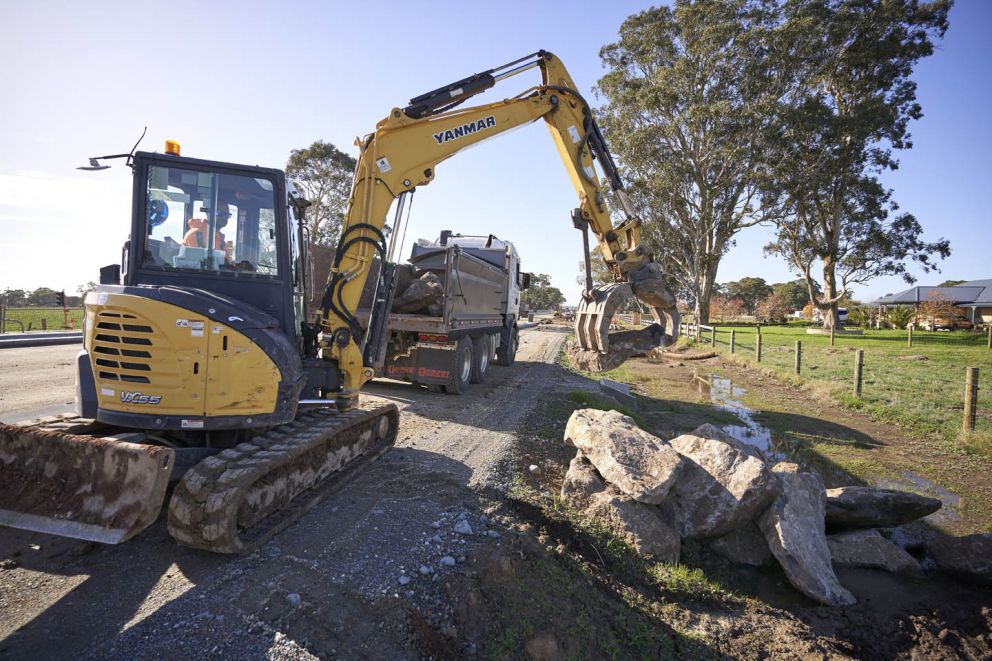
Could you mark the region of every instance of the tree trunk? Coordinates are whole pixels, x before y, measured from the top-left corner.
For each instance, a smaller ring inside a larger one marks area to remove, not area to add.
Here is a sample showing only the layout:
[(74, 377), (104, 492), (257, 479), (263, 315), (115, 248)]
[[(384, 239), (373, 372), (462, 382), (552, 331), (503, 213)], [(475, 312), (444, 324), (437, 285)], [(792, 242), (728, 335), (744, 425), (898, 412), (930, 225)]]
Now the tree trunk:
[(701, 274), (697, 287), (695, 306), (694, 310), (697, 324), (708, 324), (710, 320), (710, 300), (712, 296), (715, 276), (715, 268)]
[(697, 324), (709, 324), (710, 305), (708, 300), (704, 302), (701, 297), (697, 296), (694, 309), (694, 314)]
[(825, 329), (840, 329), (840, 323), (838, 309), (837, 292), (835, 270), (835, 263), (832, 258), (827, 257), (823, 261), (823, 299), (824, 303), (816, 303), (823, 317)]

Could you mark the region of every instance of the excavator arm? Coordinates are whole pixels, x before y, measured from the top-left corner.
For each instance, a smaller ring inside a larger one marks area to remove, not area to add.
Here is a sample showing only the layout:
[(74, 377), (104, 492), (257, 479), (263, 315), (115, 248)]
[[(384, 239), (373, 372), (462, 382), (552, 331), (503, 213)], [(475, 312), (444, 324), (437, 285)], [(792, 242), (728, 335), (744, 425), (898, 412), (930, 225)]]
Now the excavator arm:
[[(478, 143), (534, 121), (544, 118), (579, 199), (579, 207), (572, 212), (573, 225), (584, 232), (591, 230), (616, 283), (594, 289), (587, 267), (587, 282), (576, 320), (576, 336), (583, 350), (605, 354), (609, 350), (608, 327), (616, 308), (633, 295), (650, 306), (660, 327), (655, 333), (659, 344), (670, 343), (677, 332), (678, 320), (674, 299), (661, 282), (660, 269), (640, 240), (640, 222), (627, 203), (621, 179), (589, 107), (559, 59), (543, 50), (495, 69), (477, 74), (415, 98), (403, 109), (395, 108), (376, 127), (375, 132), (357, 141), (360, 153), (336, 257), (322, 301), (321, 357), (336, 361), (342, 374), (342, 391), (337, 394), (339, 407), (350, 408), (357, 400), (359, 388), (374, 375), (363, 356), (367, 335), (354, 316), (376, 255), (386, 262), (394, 261), (382, 231), (395, 200), (398, 218), (408, 194), (434, 180), (437, 164)], [(461, 109), (458, 105), (511, 76), (539, 67), (543, 83), (501, 101)], [(614, 227), (594, 161), (598, 164), (622, 203), (625, 218)]]

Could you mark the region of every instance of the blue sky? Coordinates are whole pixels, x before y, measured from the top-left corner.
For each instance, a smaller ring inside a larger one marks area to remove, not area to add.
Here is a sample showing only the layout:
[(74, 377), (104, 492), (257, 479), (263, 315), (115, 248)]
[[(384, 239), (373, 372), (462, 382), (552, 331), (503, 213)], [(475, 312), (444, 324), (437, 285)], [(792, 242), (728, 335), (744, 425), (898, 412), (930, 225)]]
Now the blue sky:
[[(69, 291), (96, 277), (100, 266), (117, 261), (128, 230), (131, 178), (124, 166), (92, 174), (75, 170), (88, 156), (127, 151), (146, 124), (149, 132), (140, 148), (160, 151), (166, 137), (180, 141), (185, 155), (282, 168), (290, 151), (322, 138), (355, 155), (354, 138), (367, 132), (394, 107), (423, 92), (543, 48), (560, 55), (580, 89), (588, 95), (603, 72), (597, 51), (614, 40), (624, 18), (650, 5), (622, 0), (611, 2), (398, 3), (288, 2), (6, 2), (0, 32), (4, 100), (0, 105), (0, 289), (48, 286)], [(920, 276), (923, 284), (949, 278), (992, 278), (987, 256), (992, 230), (985, 199), (989, 186), (988, 154), (992, 151), (992, 46), (985, 36), (992, 25), (992, 2), (960, 0), (951, 13), (949, 33), (936, 54), (918, 67), (919, 97), (926, 117), (913, 125), (914, 149), (901, 154), (901, 169), (885, 177), (903, 209), (919, 216), (928, 238), (947, 237), (954, 251), (938, 276)], [(577, 200), (543, 123), (536, 123), (468, 151), (438, 166), (436, 182), (417, 191), (407, 243), (447, 228), (468, 233), (493, 233), (516, 242), (526, 270), (547, 273), (572, 303), (577, 300), (581, 239), (568, 219)], [(782, 259), (761, 256), (769, 231), (755, 227), (744, 231), (721, 265), (718, 282), (754, 275), (775, 283), (792, 277)], [(511, 96), (539, 81), (531, 71), (499, 85), (488, 98)], [(899, 279), (885, 278), (855, 290), (864, 300), (905, 288)]]

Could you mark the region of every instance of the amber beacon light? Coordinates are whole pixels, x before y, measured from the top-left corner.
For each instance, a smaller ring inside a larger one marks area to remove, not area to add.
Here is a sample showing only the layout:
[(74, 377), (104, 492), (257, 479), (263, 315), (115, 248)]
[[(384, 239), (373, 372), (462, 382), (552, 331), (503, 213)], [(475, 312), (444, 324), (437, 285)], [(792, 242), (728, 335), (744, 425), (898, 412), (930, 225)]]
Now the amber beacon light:
[(165, 145), (165, 153), (171, 155), (180, 156), (180, 144), (176, 141), (170, 140), (166, 140)]

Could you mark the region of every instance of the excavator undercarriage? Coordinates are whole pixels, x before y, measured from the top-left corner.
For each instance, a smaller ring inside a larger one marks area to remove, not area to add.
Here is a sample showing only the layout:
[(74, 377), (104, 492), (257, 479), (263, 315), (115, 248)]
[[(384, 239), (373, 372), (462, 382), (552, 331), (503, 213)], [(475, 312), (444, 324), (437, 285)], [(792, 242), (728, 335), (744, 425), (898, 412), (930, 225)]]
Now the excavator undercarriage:
[(293, 421), (270, 429), (245, 442), (220, 451), (204, 448), (175, 449), (153, 443), (156, 439), (130, 430), (116, 429), (84, 418), (69, 417), (20, 426), (0, 424), (0, 524), (104, 543), (122, 543), (158, 519), (171, 482), (173, 486), (168, 505), (168, 530), (183, 545), (220, 553), (249, 553), (360, 473), (395, 441), (399, 418), (395, 404), (370, 408), (356, 408), (344, 413), (321, 410), (303, 412)]

